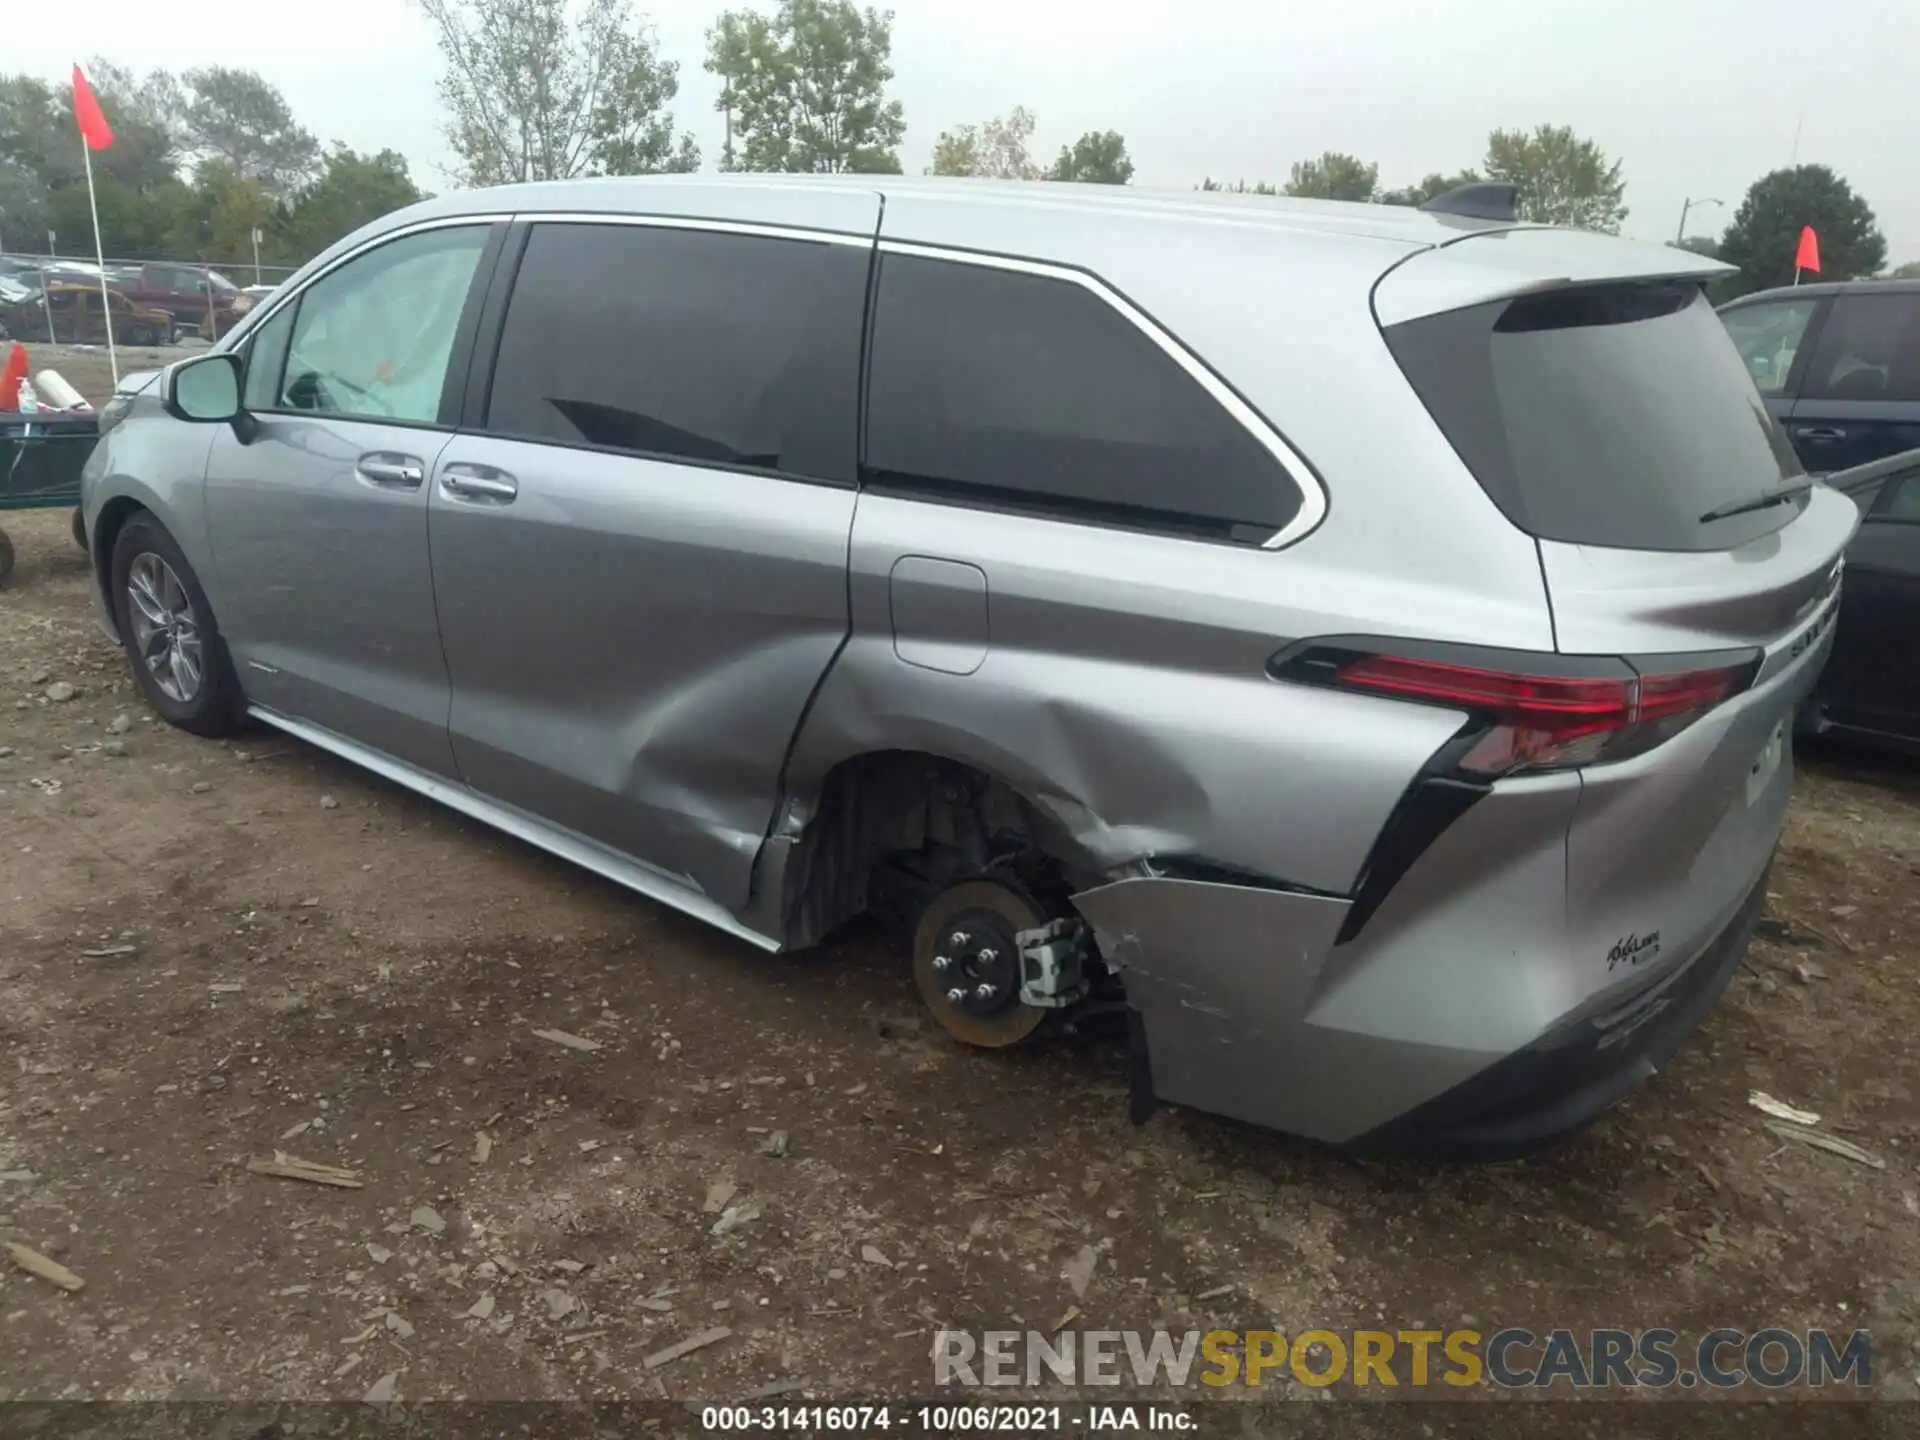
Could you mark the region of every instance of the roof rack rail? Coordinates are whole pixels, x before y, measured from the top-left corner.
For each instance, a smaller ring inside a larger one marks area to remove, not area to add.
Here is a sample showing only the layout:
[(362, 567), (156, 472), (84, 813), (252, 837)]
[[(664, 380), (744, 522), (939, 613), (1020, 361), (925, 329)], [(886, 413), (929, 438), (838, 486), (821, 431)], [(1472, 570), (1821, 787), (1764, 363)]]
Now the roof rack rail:
[(1513, 184), (1493, 182), (1475, 182), (1459, 186), (1431, 199), (1419, 206), (1421, 211), (1494, 221), (1517, 222), (1517, 189)]

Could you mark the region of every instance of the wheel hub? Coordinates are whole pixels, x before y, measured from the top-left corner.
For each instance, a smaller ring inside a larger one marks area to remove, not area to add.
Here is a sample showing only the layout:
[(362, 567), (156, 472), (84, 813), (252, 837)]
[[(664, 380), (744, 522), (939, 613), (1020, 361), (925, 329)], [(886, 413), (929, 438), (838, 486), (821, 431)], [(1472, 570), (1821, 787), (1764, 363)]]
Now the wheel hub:
[(135, 650), (155, 684), (168, 699), (189, 704), (198, 693), (203, 673), (202, 646), (192, 602), (177, 574), (163, 557), (149, 552), (138, 555), (129, 569), (127, 590)]
[(1013, 935), (1001, 918), (983, 910), (970, 910), (957, 917), (930, 964), (945, 988), (942, 994), (948, 1003), (970, 1015), (989, 1015), (1016, 1000), (1019, 984), (1018, 952)]

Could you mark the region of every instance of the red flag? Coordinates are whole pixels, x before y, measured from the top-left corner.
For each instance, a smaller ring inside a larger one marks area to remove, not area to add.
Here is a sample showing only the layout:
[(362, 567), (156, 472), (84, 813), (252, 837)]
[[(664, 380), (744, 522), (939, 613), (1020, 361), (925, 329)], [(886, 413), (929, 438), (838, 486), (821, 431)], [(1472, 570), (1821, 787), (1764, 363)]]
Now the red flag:
[(82, 138), (87, 148), (95, 151), (107, 149), (113, 142), (113, 133), (80, 66), (75, 64), (72, 73), (75, 115)]
[(1804, 226), (1800, 235), (1795, 263), (1797, 269), (1820, 273), (1820, 263), (1816, 233), (1812, 226)]

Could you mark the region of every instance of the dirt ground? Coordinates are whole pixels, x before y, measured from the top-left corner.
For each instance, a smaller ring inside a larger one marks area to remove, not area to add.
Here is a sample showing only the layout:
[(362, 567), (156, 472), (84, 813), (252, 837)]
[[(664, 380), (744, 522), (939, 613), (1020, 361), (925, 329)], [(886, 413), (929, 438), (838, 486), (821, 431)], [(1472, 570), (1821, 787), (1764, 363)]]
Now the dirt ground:
[[(0, 1399), (360, 1398), (386, 1377), (402, 1398), (741, 1397), (768, 1385), (811, 1396), (928, 1395), (934, 1329), (1049, 1328), (1077, 1305), (1076, 1328), (1674, 1327), (1871, 1329), (1878, 1395), (1914, 1398), (1920, 1313), (1920, 987), (1920, 771), (1843, 756), (1805, 757), (1761, 937), (1724, 1003), (1667, 1071), (1588, 1132), (1540, 1158), (1495, 1168), (1359, 1163), (1175, 1110), (1130, 1127), (1116, 1045), (1084, 1040), (1006, 1056), (967, 1052), (920, 1024), (905, 956), (876, 935), (856, 932), (804, 957), (767, 957), (270, 731), (206, 743), (156, 723), (91, 618), (86, 566), (61, 513), (7, 514), (20, 568), (0, 597), (0, 1230), (83, 1276), (79, 1294), (0, 1267)], [(1885, 1164), (1881, 1170), (1774, 1135), (1746, 1099), (1755, 1088), (1806, 1109)], [(277, 1150), (358, 1172), (364, 1187), (337, 1190), (248, 1171)], [(722, 1327), (724, 1338), (650, 1369), (658, 1351)]]

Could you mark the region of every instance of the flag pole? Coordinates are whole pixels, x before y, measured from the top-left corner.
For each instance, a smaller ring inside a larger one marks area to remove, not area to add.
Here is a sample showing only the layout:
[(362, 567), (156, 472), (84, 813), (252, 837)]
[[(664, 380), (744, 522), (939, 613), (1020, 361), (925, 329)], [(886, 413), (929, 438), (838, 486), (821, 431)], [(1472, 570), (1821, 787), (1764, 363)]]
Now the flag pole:
[(98, 264), (104, 323), (112, 377), (116, 390), (118, 385), (117, 354), (113, 335), (110, 296), (104, 262), (103, 246), (91, 162), (91, 147), (83, 135), (82, 144), (91, 215), (96, 242), (96, 260)]

